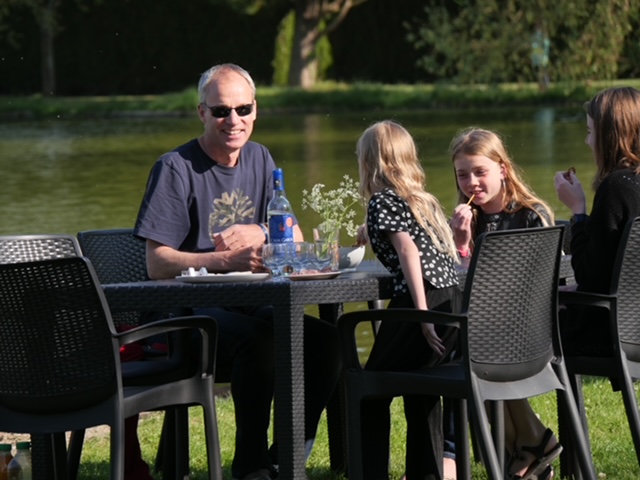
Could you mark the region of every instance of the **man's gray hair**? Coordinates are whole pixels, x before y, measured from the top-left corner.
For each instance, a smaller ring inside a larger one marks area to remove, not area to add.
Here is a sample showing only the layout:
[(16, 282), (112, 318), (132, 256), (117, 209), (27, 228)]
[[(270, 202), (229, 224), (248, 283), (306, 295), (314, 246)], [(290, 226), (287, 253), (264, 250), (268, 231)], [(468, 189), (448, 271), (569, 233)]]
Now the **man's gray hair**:
[(255, 99), (256, 91), (255, 83), (249, 73), (244, 69), (236, 64), (228, 63), (225, 63), (217, 65), (210, 68), (201, 75), (198, 85), (199, 103), (205, 103), (207, 90), (208, 85), (221, 73), (231, 71), (235, 72), (242, 76), (247, 82), (251, 88), (253, 99)]

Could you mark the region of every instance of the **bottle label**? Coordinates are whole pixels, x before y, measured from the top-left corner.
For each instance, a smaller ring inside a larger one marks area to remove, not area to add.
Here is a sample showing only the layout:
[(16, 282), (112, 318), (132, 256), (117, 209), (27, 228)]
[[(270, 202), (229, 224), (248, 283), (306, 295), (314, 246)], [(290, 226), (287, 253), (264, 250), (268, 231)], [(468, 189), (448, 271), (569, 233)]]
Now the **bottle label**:
[(284, 214), (280, 215), (273, 215), (269, 217), (269, 237), (271, 243), (290, 243), (294, 241), (293, 234), (293, 217), (289, 214)]

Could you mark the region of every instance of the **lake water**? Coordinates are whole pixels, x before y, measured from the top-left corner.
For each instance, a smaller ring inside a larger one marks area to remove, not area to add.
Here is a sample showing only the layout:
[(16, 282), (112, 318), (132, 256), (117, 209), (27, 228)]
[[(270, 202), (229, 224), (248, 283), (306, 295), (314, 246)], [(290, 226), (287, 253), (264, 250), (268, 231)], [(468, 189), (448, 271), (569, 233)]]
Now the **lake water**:
[[(0, 235), (48, 233), (76, 233), (80, 230), (133, 227), (150, 168), (159, 155), (199, 135), (203, 127), (195, 115), (191, 118), (126, 118), (71, 121), (61, 119), (33, 122), (0, 122), (0, 170), (2, 178), (0, 193)], [(590, 152), (584, 141), (586, 131), (584, 115), (580, 110), (520, 108), (508, 110), (340, 113), (299, 115), (286, 114), (260, 114), (254, 129), (253, 139), (268, 146), (277, 164), (284, 169), (286, 191), (306, 236), (311, 237), (311, 230), (319, 221), (307, 210), (301, 210), (302, 191), (320, 182), (334, 189), (344, 174), (358, 178), (355, 144), (362, 131), (375, 121), (392, 118), (406, 126), (416, 139), (427, 174), (428, 189), (438, 197), (449, 214), (456, 204), (455, 182), (451, 162), (447, 155), (448, 144), (459, 129), (472, 125), (496, 130), (503, 135), (513, 157), (536, 192), (552, 205), (558, 218), (569, 218), (569, 211), (558, 202), (553, 185), (555, 171), (575, 166), (583, 184), (588, 185), (596, 170)], [(366, 326), (359, 330), (358, 341), (364, 356), (372, 344), (371, 331)], [(346, 305), (347, 310), (367, 308), (365, 304)], [(349, 240), (343, 232), (341, 240), (346, 244)]]
[[(134, 223), (150, 167), (160, 154), (198, 135), (202, 127), (195, 114), (190, 118), (121, 118), (68, 121), (62, 118), (35, 122), (3, 122), (0, 126), (0, 170), (3, 174), (0, 192), (0, 234), (72, 233), (88, 229), (131, 227)], [(416, 139), (427, 175), (428, 187), (440, 200), (449, 213), (455, 205), (455, 185), (451, 162), (447, 155), (448, 144), (459, 129), (473, 125), (496, 130), (504, 136), (511, 153), (534, 189), (554, 207), (559, 218), (568, 218), (569, 211), (557, 201), (553, 185), (553, 175), (558, 170), (574, 165), (583, 184), (588, 185), (595, 171), (590, 152), (584, 143), (586, 128), (582, 111), (545, 108), (519, 108), (498, 110), (385, 112), (312, 114), (260, 114), (255, 126), (253, 139), (269, 147), (277, 164), (284, 169), (286, 191), (307, 236), (318, 221), (311, 212), (301, 210), (301, 192), (320, 182), (334, 189), (344, 173), (358, 179), (355, 144), (362, 131), (375, 121), (391, 117), (406, 126)]]

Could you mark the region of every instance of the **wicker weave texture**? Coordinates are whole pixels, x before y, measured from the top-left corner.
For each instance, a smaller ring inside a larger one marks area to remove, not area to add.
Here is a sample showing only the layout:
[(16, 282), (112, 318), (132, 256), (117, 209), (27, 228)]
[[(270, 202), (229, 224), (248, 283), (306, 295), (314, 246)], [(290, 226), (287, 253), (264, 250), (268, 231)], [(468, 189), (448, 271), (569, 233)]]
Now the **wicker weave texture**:
[[(618, 310), (617, 315), (620, 340), (625, 343), (640, 345), (640, 324), (638, 320), (640, 309), (640, 254), (640, 221), (636, 220), (632, 225), (625, 245), (621, 245), (624, 250), (618, 280), (617, 290), (618, 294)], [(614, 270), (614, 278), (616, 273)]]
[(59, 260), (0, 265), (0, 313), (3, 323), (3, 333), (0, 337), (0, 349), (3, 353), (3, 360), (0, 364), (0, 402), (4, 396), (38, 399), (42, 402), (51, 402), (62, 396), (75, 395), (79, 396), (113, 383), (115, 378), (114, 348), (110, 331), (101, 302), (84, 259), (77, 257)]
[(80, 248), (75, 237), (68, 235), (22, 235), (18, 236), (0, 236), (0, 264), (35, 261), (57, 258), (66, 258), (81, 255)]
[[(62, 235), (28, 235), (6, 236), (0, 237), (0, 264), (35, 261), (56, 258), (65, 258), (82, 255), (77, 239), (73, 236), (60, 234)], [(54, 476), (53, 457), (50, 437), (46, 435), (31, 435), (32, 451), (33, 476), (35, 480), (48, 480)]]
[(549, 320), (553, 318), (555, 305), (553, 292), (557, 284), (557, 263), (562, 230), (558, 228), (548, 229), (526, 229), (517, 234), (503, 235), (498, 231), (479, 242), (476, 261), (468, 275), (472, 278), (472, 285), (466, 284), (470, 322), (470, 353), (472, 361), (485, 364), (516, 364), (531, 361), (549, 354), (552, 336), (552, 324)]
[(86, 231), (78, 233), (78, 240), (84, 254), (91, 260), (99, 279), (102, 284), (132, 282), (148, 280), (145, 255), (145, 241), (133, 236), (133, 229), (113, 229), (111, 230), (100, 230)]

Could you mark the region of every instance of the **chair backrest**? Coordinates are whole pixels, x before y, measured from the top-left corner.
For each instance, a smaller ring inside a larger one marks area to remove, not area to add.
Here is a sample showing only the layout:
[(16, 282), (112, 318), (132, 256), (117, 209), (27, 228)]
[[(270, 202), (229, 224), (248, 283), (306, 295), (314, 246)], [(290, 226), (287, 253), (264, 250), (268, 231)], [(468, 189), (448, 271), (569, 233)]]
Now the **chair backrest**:
[(638, 317), (640, 310), (640, 265), (640, 216), (627, 223), (622, 233), (612, 276), (611, 294), (617, 295), (617, 315), (618, 333), (622, 347), (629, 358), (635, 361), (640, 361), (640, 324)]
[(30, 235), (0, 236), (0, 264), (25, 262), (58, 258), (64, 258), (82, 255), (77, 239), (73, 235)]
[(3, 359), (0, 363), (0, 404), (13, 410), (28, 413), (59, 413), (86, 408), (110, 399), (118, 387), (117, 366), (118, 347), (112, 336), (112, 327), (106, 302), (88, 260), (81, 256), (35, 262), (12, 263), (0, 265), (0, 317), (2, 321), (2, 333), (0, 337), (0, 349), (3, 353)]
[(554, 327), (557, 323), (557, 297), (558, 275), (562, 243), (562, 226), (546, 227), (488, 232), (478, 238), (467, 276), (463, 307), (468, 317), (469, 343), (469, 357), (472, 369), (480, 378), (491, 381), (510, 381), (529, 377), (545, 367), (554, 354)]
[[(107, 229), (101, 230), (82, 231), (77, 234), (78, 240), (84, 255), (91, 260), (94, 269), (99, 279), (102, 284), (115, 283), (123, 283), (149, 280), (146, 267), (146, 242), (138, 237), (133, 236), (133, 229)], [(113, 322), (119, 326), (135, 326), (141, 323), (141, 312), (133, 311), (129, 312), (116, 312), (112, 314)]]
[(77, 236), (84, 255), (90, 259), (101, 283), (105, 284), (112, 283), (122, 283), (148, 280), (146, 265), (146, 242), (142, 239), (135, 237), (132, 229), (110, 229), (106, 230), (96, 230), (79, 232)]
[(571, 253), (571, 226), (569, 220), (556, 219), (555, 224), (564, 226), (563, 248), (563, 252), (568, 255)]

